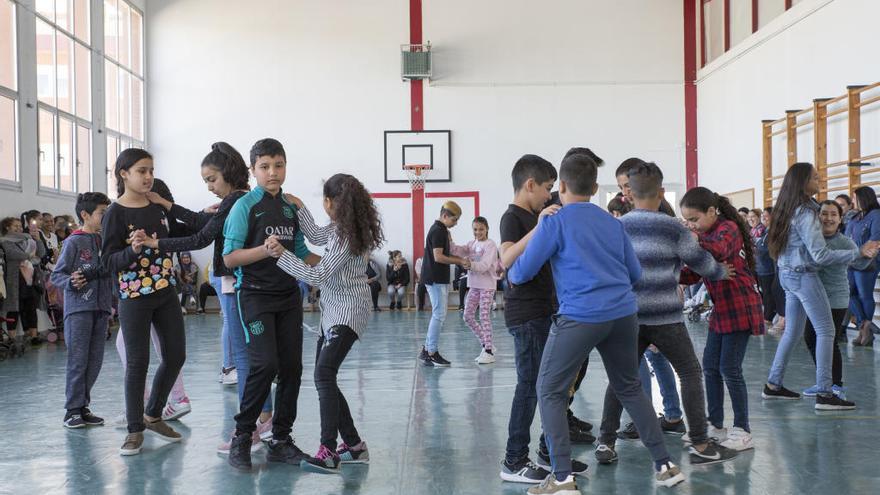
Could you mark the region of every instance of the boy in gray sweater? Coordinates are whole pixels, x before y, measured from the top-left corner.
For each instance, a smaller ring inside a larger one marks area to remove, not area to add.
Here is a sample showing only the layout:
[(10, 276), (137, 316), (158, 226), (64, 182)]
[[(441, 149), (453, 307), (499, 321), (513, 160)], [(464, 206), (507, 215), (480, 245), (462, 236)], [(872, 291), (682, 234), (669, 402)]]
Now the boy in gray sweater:
[[(670, 362), (680, 378), (683, 403), (691, 441), (690, 456), (691, 464), (709, 464), (734, 458), (737, 452), (719, 445), (708, 436), (702, 371), (682, 316), (683, 304), (678, 288), (680, 271), (685, 263), (695, 271), (713, 280), (728, 278), (728, 269), (715, 261), (711, 254), (701, 248), (695, 235), (678, 220), (658, 211), (664, 192), (662, 185), (662, 172), (655, 163), (641, 163), (630, 168), (628, 178), (635, 209), (620, 219), (642, 268), (641, 277), (632, 285), (637, 297), (639, 329), (638, 355), (642, 355), (652, 343)], [(623, 407), (612, 389), (608, 386), (605, 397), (600, 442), (595, 454), (599, 463), (610, 463), (618, 460), (614, 445)]]
[(109, 198), (101, 192), (89, 192), (78, 195), (75, 209), (82, 227), (65, 240), (55, 268), (51, 275), (51, 283), (64, 290), (64, 329), (67, 348), (66, 409), (63, 425), (69, 429), (103, 425), (105, 420), (92, 414), (88, 407), (90, 402), (90, 393), (102, 366), (105, 342), (113, 295), (113, 279), (101, 268), (100, 257), (101, 240), (100, 235), (103, 214), (110, 204)]

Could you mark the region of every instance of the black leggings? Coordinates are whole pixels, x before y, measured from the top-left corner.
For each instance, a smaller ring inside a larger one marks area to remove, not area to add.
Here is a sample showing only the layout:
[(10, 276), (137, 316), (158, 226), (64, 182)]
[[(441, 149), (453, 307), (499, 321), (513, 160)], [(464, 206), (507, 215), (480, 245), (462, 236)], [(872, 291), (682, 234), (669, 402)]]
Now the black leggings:
[(427, 292), (426, 286), (422, 283), (418, 283), (416, 290), (416, 296), (417, 310), (421, 311), (424, 309)]
[[(832, 384), (843, 387), (842, 374), (842, 357), (839, 348), (838, 340), (841, 335), (845, 333), (846, 323), (848, 323), (844, 321), (848, 308), (832, 308), (832, 319), (836, 328), (835, 337), (833, 341), (832, 358)], [(804, 339), (815, 365), (816, 359), (815, 351), (816, 345), (816, 334), (811, 321), (807, 318), (804, 334)]]
[[(132, 299), (124, 299), (119, 302), (119, 319), (125, 345), (126, 360), (125, 385), (126, 415), (129, 433), (142, 432), (145, 428), (143, 416), (160, 417), (172, 387), (185, 361), (186, 355), (186, 348), (183, 316), (177, 304), (177, 294), (175, 289), (167, 288), (151, 294)], [(148, 403), (144, 408), (144, 390), (150, 358), (151, 337), (151, 324), (155, 329), (161, 349), (161, 361), (155, 374)]]
[(273, 422), (273, 437), (277, 440), (283, 440), (289, 436), (297, 414), (297, 404), (302, 374), (303, 310), (302, 305), (295, 302), (302, 300), (298, 287), (291, 292), (274, 294), (243, 290), (237, 291), (239, 313), (244, 327), (250, 369), (244, 387), (239, 414), (235, 416), (237, 432), (250, 433), (256, 430), (256, 422), (270, 393), (273, 380), (277, 375), (279, 380), (276, 389)]
[(199, 308), (204, 312), (206, 304), (208, 296), (217, 296), (216, 290), (209, 283), (205, 282), (200, 285), (199, 292)]
[(378, 308), (378, 303), (379, 295), (381, 291), (381, 284), (378, 282), (373, 282), (369, 284), (371, 294), (373, 309)]
[(353, 421), (348, 404), (337, 384), (337, 377), (339, 368), (358, 336), (349, 326), (339, 325), (330, 329), (326, 338), (323, 334), (318, 338), (314, 377), (320, 405), (321, 444), (334, 452), (337, 446), (337, 435), (341, 436), (343, 441), (350, 446), (357, 445), (361, 440)]
[(776, 273), (768, 275), (759, 275), (758, 280), (762, 295), (762, 300), (764, 311), (764, 320), (772, 322), (776, 315), (784, 316), (785, 297), (784, 292), (779, 283)]

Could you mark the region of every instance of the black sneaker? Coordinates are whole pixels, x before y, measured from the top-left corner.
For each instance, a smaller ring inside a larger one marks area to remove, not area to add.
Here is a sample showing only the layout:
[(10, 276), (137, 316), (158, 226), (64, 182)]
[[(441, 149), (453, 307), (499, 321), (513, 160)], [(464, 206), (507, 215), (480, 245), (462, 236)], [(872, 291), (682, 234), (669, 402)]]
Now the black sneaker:
[(550, 473), (546, 470), (536, 465), (527, 457), (514, 462), (503, 461), (500, 476), (502, 480), (510, 482), (537, 484), (544, 480)]
[(96, 416), (86, 407), (84, 407), (81, 414), (84, 422), (89, 426), (100, 426), (104, 425), (105, 421), (104, 419)]
[(567, 412), (568, 422), (570, 426), (577, 426), (580, 430), (588, 432), (592, 431), (593, 427), (591, 423), (582, 420), (576, 417), (570, 409)]
[(341, 462), (340, 457), (333, 451), (322, 445), (315, 457), (308, 457), (302, 460), (300, 464), (301, 468), (305, 471), (323, 474), (338, 474), (342, 471), (340, 470)]
[(597, 448), (595, 452), (595, 456), (599, 464), (610, 464), (618, 460), (618, 456), (615, 449), (614, 450), (614, 445), (600, 444)]
[(396, 303), (392, 302), (389, 306), (389, 310), (392, 311), (396, 308)]
[(679, 421), (675, 422), (670, 421), (666, 419), (664, 415), (661, 414), (659, 418), (661, 429), (663, 433), (671, 435), (684, 435), (687, 431), (683, 420), (679, 419)]
[(234, 468), (239, 470), (248, 471), (252, 470), (251, 454), (252, 438), (252, 434), (244, 433), (236, 431), (231, 441), (228, 457), (228, 463)]
[(272, 462), (282, 462), (293, 465), (299, 466), (303, 460), (307, 459), (309, 456), (296, 446), (289, 436), (283, 440), (276, 440), (273, 438), (268, 444), (268, 451), (266, 455), (267, 461)]
[(77, 413), (72, 413), (68, 412), (65, 416), (63, 422), (63, 426), (69, 429), (77, 429), (86, 427), (86, 423), (82, 418), (81, 414)]
[(451, 363), (440, 355), (439, 351), (432, 354), (434, 355), (429, 354), (429, 358), (433, 366), (438, 367), (450, 367)]
[[(536, 464), (540, 467), (549, 472), (551, 471), (551, 462), (549, 452), (539, 448)], [(588, 470), (588, 465), (585, 463), (571, 458), (571, 470), (573, 475), (585, 475)]]
[(710, 439), (707, 443), (707, 447), (701, 453), (693, 446), (689, 447), (690, 461), (692, 465), (708, 465), (727, 461), (736, 457), (738, 452), (735, 450), (724, 447), (718, 444), (714, 439)]
[(431, 361), (429, 353), (426, 350), (423, 346), (419, 354), (418, 359), (426, 366), (433, 366), (433, 363)]
[(570, 424), (569, 427), (570, 442), (573, 444), (592, 444), (596, 441), (596, 437), (586, 431), (582, 430), (575, 426)]
[(639, 434), (634, 422), (630, 422), (622, 430), (617, 433), (618, 438), (628, 440), (635, 440), (639, 439)]
[(772, 390), (766, 383), (762, 392), (762, 398), (768, 400), (797, 400), (801, 398), (801, 395), (797, 393), (780, 386), (778, 390)]
[(856, 406), (854, 402), (843, 399), (836, 395), (833, 394), (829, 395), (816, 395), (815, 410), (852, 410), (856, 408)]

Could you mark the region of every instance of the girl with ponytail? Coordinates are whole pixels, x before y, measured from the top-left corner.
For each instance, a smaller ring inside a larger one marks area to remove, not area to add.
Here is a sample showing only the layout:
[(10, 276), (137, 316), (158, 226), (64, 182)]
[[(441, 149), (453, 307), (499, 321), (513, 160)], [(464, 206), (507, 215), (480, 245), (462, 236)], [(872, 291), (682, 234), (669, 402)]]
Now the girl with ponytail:
[[(732, 266), (735, 272), (729, 280), (703, 280), (714, 303), (714, 310), (709, 321), (709, 331), (703, 357), (703, 365), (709, 421), (713, 428), (712, 433), (723, 446), (740, 451), (753, 448), (749, 423), (747, 391), (742, 371), (742, 363), (750, 335), (761, 335), (764, 331), (762, 302), (754, 273), (754, 255), (749, 228), (728, 199), (704, 187), (696, 187), (686, 192), (680, 203), (682, 215), (697, 235), (702, 248), (711, 253), (716, 260)], [(726, 384), (734, 413), (733, 427), (729, 431), (724, 428), (724, 384)], [(701, 277), (686, 267), (682, 272), (681, 281), (687, 284), (696, 283)]]
[(779, 345), (762, 395), (763, 399), (800, 399), (800, 395), (783, 387), (784, 372), (793, 348), (804, 332), (807, 317), (813, 325), (816, 335), (816, 410), (855, 409), (855, 404), (833, 394), (832, 383), (832, 357), (835, 329), (828, 296), (818, 274), (820, 267), (836, 264), (847, 264), (864, 269), (877, 253), (877, 241), (868, 241), (859, 249), (854, 246), (850, 249), (830, 249), (826, 243), (819, 218), (819, 205), (811, 198), (820, 191), (818, 171), (809, 163), (796, 163), (789, 168), (784, 178), (773, 214), (768, 236), (769, 254), (777, 260), (780, 284), (785, 291), (785, 330)]
[[(301, 228), (312, 245), (325, 246), (325, 253), (316, 265), (310, 266), (282, 246), (274, 235), (267, 240), (267, 250), (277, 259), (277, 266), (290, 275), (320, 289), (321, 317), (314, 376), (319, 397), (321, 433), (320, 444), (317, 454), (302, 461), (300, 466), (305, 470), (321, 473), (338, 473), (342, 463), (366, 463), (369, 459), (366, 443), (361, 439), (355, 426), (347, 403), (337, 383), (338, 370), (354, 343), (362, 338), (371, 310), (371, 297), (366, 274), (371, 252), (385, 243), (378, 212), (370, 194), (359, 180), (348, 174), (336, 174), (326, 181), (323, 188), (323, 206), (332, 223), (325, 226), (318, 226), (307, 208), (297, 197), (287, 195), (286, 199), (297, 207), (296, 214)], [(343, 444), (337, 446), (337, 439), (341, 436)]]

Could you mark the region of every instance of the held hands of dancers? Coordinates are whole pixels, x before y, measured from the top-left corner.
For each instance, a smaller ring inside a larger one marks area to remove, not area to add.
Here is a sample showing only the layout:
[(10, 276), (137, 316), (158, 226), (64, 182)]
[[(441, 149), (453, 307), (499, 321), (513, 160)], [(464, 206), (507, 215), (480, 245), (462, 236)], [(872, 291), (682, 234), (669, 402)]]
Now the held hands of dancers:
[(286, 250), (275, 235), (271, 235), (264, 241), (264, 246), (269, 256), (276, 258), (280, 258)]
[(130, 233), (129, 238), (131, 245), (132, 250), (137, 254), (140, 254), (147, 238), (146, 232), (142, 229), (138, 229)]

